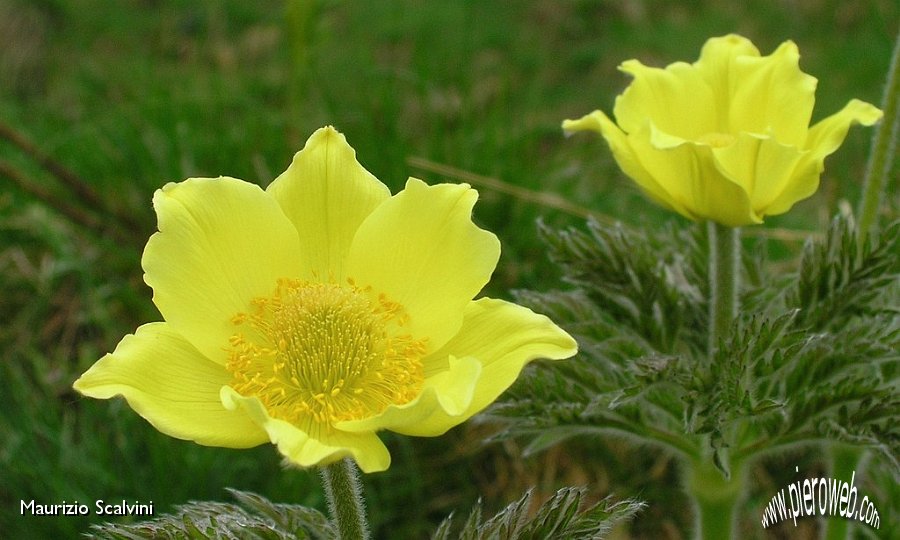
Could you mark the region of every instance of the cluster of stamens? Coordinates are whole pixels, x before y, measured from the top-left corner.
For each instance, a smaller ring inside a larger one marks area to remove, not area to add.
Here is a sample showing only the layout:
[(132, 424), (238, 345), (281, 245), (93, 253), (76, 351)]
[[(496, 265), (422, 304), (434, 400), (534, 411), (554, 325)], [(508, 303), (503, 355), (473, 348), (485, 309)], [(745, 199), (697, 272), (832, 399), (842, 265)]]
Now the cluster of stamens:
[(259, 397), (270, 416), (307, 428), (311, 422), (327, 428), (337, 422), (366, 418), (381, 413), (390, 405), (407, 403), (419, 394), (424, 378), (421, 360), (426, 351), (425, 340), (415, 339), (402, 329), (409, 317), (401, 305), (349, 281), (347, 285), (280, 279), (272, 296), (254, 298), (251, 312), (238, 314), (231, 320), (240, 330), (231, 336), (227, 368), (233, 375), (231, 386), (241, 395)]

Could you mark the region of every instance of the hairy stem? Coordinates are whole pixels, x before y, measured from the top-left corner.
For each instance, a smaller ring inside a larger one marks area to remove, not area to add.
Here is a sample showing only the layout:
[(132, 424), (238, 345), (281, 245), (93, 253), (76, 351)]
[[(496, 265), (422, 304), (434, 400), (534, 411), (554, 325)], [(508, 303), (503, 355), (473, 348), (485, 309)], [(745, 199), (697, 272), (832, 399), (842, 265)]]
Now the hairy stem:
[(709, 269), (710, 289), (709, 346), (710, 361), (720, 341), (726, 337), (730, 331), (738, 309), (739, 265), (739, 229), (726, 226), (710, 221), (708, 225), (710, 252), (710, 265)]
[[(707, 225), (709, 244), (709, 363), (714, 361), (717, 349), (728, 336), (737, 315), (738, 302), (740, 249), (739, 229), (726, 226), (710, 221)], [(727, 478), (715, 465), (711, 456), (701, 455), (690, 461), (687, 473), (687, 490), (694, 503), (696, 515), (695, 539), (731, 538), (736, 505), (743, 492), (743, 475), (739, 463), (733, 463), (732, 475)]]
[(340, 540), (362, 540), (370, 538), (365, 512), (361, 486), (358, 469), (353, 461), (348, 458), (341, 461), (333, 463), (321, 469), (321, 474), (330, 514), (337, 528)]
[[(883, 195), (887, 189), (893, 167), (900, 124), (900, 33), (898, 33), (888, 73), (881, 107), (885, 117), (880, 125), (876, 127), (872, 142), (858, 214), (858, 228), (857, 233), (862, 251), (865, 238), (874, 230)], [(839, 475), (849, 476), (862, 462), (865, 452), (861, 449), (836, 446), (831, 448), (831, 459), (832, 477), (837, 479)], [(821, 537), (828, 540), (842, 540), (848, 537), (850, 525), (848, 520), (828, 519)]]
[[(831, 478), (849, 481), (851, 477), (861, 465), (865, 454), (864, 449), (835, 444), (830, 448), (831, 458)], [(825, 522), (821, 537), (825, 540), (845, 540), (850, 537), (850, 532), (852, 523), (851, 519), (837, 519), (831, 516)]]
[(687, 478), (688, 490), (695, 504), (695, 525), (694, 538), (703, 539), (722, 539), (735, 538), (736, 510), (743, 494), (744, 472), (741, 464), (733, 462), (731, 475), (727, 478), (714, 465), (710, 459), (690, 463)]
[(873, 138), (858, 215), (859, 219), (858, 233), (860, 238), (867, 236), (875, 224), (881, 201), (891, 175), (900, 125), (900, 74), (900, 34), (898, 34), (889, 68), (882, 105), (884, 119), (876, 129)]

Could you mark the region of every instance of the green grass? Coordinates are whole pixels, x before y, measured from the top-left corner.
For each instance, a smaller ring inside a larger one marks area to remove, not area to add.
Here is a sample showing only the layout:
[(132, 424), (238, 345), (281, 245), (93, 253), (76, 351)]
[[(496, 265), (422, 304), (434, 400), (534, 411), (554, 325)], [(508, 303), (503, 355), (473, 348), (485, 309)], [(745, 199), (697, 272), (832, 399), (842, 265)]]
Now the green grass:
[[(598, 108), (610, 111), (614, 97), (629, 81), (614, 68), (623, 60), (636, 57), (655, 65), (694, 59), (707, 37), (737, 31), (753, 39), (765, 55), (787, 38), (799, 43), (803, 69), (819, 78), (815, 118), (832, 113), (854, 96), (877, 104), (900, 14), (894, 3), (805, 0), (790, 3), (709, 1), (686, 3), (646, 1), (380, 2), (248, 2), (0, 0), (0, 120), (88, 182), (104, 202), (82, 209), (105, 225), (93, 231), (60, 213), (58, 202), (74, 200), (33, 158), (0, 139), (0, 160), (52, 194), (49, 201), (26, 192), (0, 173), (0, 397), (0, 530), (11, 537), (68, 538), (86, 530), (88, 519), (20, 517), (19, 499), (52, 502), (119, 498), (153, 500), (158, 512), (192, 499), (226, 499), (225, 486), (258, 491), (274, 500), (323, 505), (316, 476), (303, 471), (282, 471), (276, 451), (268, 445), (248, 452), (206, 448), (161, 436), (120, 401), (83, 400), (70, 387), (74, 378), (139, 324), (159, 317), (141, 280), (140, 253), (155, 224), (149, 199), (159, 186), (191, 176), (234, 176), (265, 185), (282, 171), (313, 129), (331, 123), (346, 134), (364, 165), (396, 192), (410, 175), (432, 182), (460, 180), (411, 166), (409, 158), (422, 158), (540, 192), (557, 194), (595, 212), (636, 225), (656, 226), (678, 219), (647, 203), (618, 171), (600, 137), (563, 138), (559, 123)], [(642, 495), (622, 472), (635, 464), (620, 453), (584, 463), (564, 456), (592, 456), (575, 448), (568, 454), (523, 459), (514, 445), (479, 448), (482, 427), (463, 427), (436, 441), (388, 437), (395, 463), (389, 472), (366, 477), (373, 523), (383, 538), (421, 538), (451, 510), (464, 511), (481, 495), (494, 510), (535, 482), (546, 492), (565, 483), (593, 481), (598, 494)], [(487, 294), (506, 298), (511, 288), (551, 289), (562, 286), (534, 231), (538, 216), (555, 225), (576, 225), (581, 218), (476, 185), (481, 193), (474, 219), (500, 236), (504, 254)], [(844, 200), (856, 206), (870, 133), (855, 128), (837, 155), (829, 160), (820, 192), (787, 215), (769, 220), (769, 226), (819, 231)], [(654, 509), (637, 528), (648, 537), (685, 526), (684, 516), (661, 515)], [(773, 244), (775, 253), (796, 253), (798, 242)], [(112, 214), (128, 215), (135, 224), (125, 228)], [(658, 462), (657, 479), (672, 473)]]

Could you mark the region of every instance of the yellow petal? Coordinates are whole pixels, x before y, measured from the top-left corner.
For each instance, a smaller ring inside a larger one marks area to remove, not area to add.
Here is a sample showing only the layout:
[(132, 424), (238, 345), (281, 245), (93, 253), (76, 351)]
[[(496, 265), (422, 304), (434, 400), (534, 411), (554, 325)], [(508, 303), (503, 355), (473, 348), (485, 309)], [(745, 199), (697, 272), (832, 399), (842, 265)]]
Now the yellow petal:
[(802, 72), (799, 67), (799, 52), (794, 42), (787, 41), (767, 57), (742, 57), (738, 59), (729, 74), (732, 76), (728, 128), (725, 132), (736, 133), (744, 131), (758, 134), (771, 133), (778, 142), (800, 148), (804, 143), (815, 101), (816, 78)]
[(768, 214), (775, 215), (787, 212), (795, 203), (812, 195), (818, 188), (821, 173), (824, 169), (824, 159), (838, 149), (845, 139), (850, 126), (855, 123), (870, 126), (879, 121), (883, 114), (879, 109), (868, 103), (853, 99), (840, 111), (822, 120), (810, 128), (806, 141), (805, 152), (797, 167), (795, 177), (771, 203), (767, 211)]
[(675, 145), (671, 137), (651, 127), (629, 137), (629, 141), (641, 164), (648, 172), (668, 193), (678, 206), (672, 205), (676, 210), (683, 208), (682, 215), (694, 220), (709, 219), (728, 226), (741, 226), (762, 221), (752, 210), (748, 193), (740, 186), (722, 175), (716, 167), (710, 146), (686, 141)]
[(744, 189), (749, 195), (754, 214), (761, 218), (765, 214), (769, 213), (769, 206), (795, 178), (795, 170), (802, 157), (802, 153), (799, 148), (782, 144), (770, 137), (741, 132), (732, 144), (724, 147), (712, 149), (716, 166), (721, 174)]
[(479, 228), (472, 222), (471, 213), (478, 194), (467, 185), (443, 184), (429, 187), (420, 180), (410, 178), (405, 189), (378, 207), (361, 225), (351, 246), (347, 262), (348, 274), (361, 287), (371, 286), (373, 291), (403, 306), (409, 316), (408, 331), (417, 338), (426, 338), (429, 351), (438, 348), (457, 332), (466, 306), (488, 281), (499, 259), (500, 245), (495, 235)]
[(678, 201), (674, 200), (664, 188), (660, 186), (641, 164), (629, 143), (627, 135), (600, 110), (597, 110), (577, 120), (564, 120), (562, 127), (568, 133), (587, 130), (595, 131), (601, 134), (607, 142), (617, 163), (624, 173), (636, 182), (649, 197), (659, 204), (687, 216), (687, 210), (682, 207)]
[(701, 71), (715, 92), (723, 92), (727, 90), (733, 81), (730, 77), (722, 78), (722, 74), (727, 74), (738, 57), (760, 57), (760, 52), (750, 40), (737, 34), (728, 34), (728, 35), (710, 38), (704, 43), (698, 60), (692, 64), (697, 70)]
[(159, 232), (150, 237), (142, 258), (146, 284), (153, 288), (153, 300), (167, 322), (208, 358), (224, 365), (229, 338), (235, 331), (230, 319), (239, 312), (247, 312), (251, 298), (271, 295), (278, 278), (299, 275), (300, 261), (296, 231), (274, 199), (255, 185), (231, 178), (194, 178), (175, 184), (169, 184), (156, 192), (153, 201), (158, 216)]
[(822, 120), (810, 128), (804, 149), (809, 151), (817, 158), (823, 158), (837, 150), (845, 139), (850, 126), (855, 122), (865, 126), (871, 126), (878, 122), (883, 116), (883, 112), (875, 106), (857, 99), (853, 99), (840, 111)]
[(345, 279), (344, 264), (351, 242), (360, 224), (377, 206), (390, 197), (389, 189), (357, 162), (355, 152), (342, 134), (329, 126), (318, 130), (311, 136), (302, 150), (296, 154), (289, 168), (271, 183), (267, 191), (273, 195), (297, 230), (302, 255), (308, 274), (299, 277), (307, 279), (329, 280), (340, 283)]
[(854, 99), (839, 113), (808, 129), (815, 98), (816, 79), (799, 69), (799, 51), (792, 41), (783, 42), (772, 54), (763, 58), (749, 39), (733, 34), (707, 40), (699, 59), (690, 65), (679, 61), (662, 69), (648, 67), (635, 60), (625, 61), (619, 69), (634, 76), (634, 81), (617, 99), (614, 111), (618, 126), (598, 111), (576, 121), (565, 121), (564, 130), (592, 129), (603, 133), (619, 165), (652, 199), (692, 220), (710, 219), (730, 227), (760, 223), (765, 215), (784, 213), (797, 201), (807, 197), (817, 189), (825, 157), (840, 146), (851, 123), (874, 124), (882, 113), (870, 105)]
[(735, 66), (740, 58), (741, 60), (759, 56), (759, 50), (747, 39), (735, 34), (708, 39), (702, 49), (699, 59), (690, 66), (709, 88), (709, 95), (700, 96), (688, 95), (681, 96), (682, 99), (702, 99), (701, 103), (715, 119), (710, 123), (704, 122), (704, 131), (696, 131), (692, 139), (697, 139), (708, 133), (729, 133), (730, 109), (734, 104), (732, 96), (741, 82), (737, 79)]
[(468, 356), (476, 358), (481, 362), (482, 368), (472, 400), (464, 414), (467, 417), (475, 414), (491, 403), (515, 381), (522, 369), (527, 363), (540, 358), (554, 360), (569, 358), (577, 353), (577, 344), (574, 339), (545, 316), (513, 303), (491, 298), (481, 298), (468, 305), (463, 326), (458, 334), (439, 351), (435, 352), (425, 363), (425, 373), (428, 378), (439, 368), (443, 357), (456, 356)]
[(221, 402), (228, 409), (245, 411), (268, 435), (269, 439), (290, 462), (302, 467), (309, 467), (329, 464), (345, 457), (352, 457), (357, 463), (362, 471), (368, 473), (386, 470), (390, 465), (391, 459), (388, 450), (373, 432), (357, 433), (348, 433), (332, 429), (320, 428), (315, 432), (311, 429), (307, 432), (292, 424), (270, 416), (257, 398), (243, 396), (226, 386), (221, 389)]
[(425, 359), (426, 389), (418, 399), (406, 405), (390, 407), (378, 418), (343, 427), (347, 429), (380, 427), (408, 435), (423, 436), (439, 435), (463, 422), (489, 405), (515, 381), (525, 364), (539, 358), (558, 360), (570, 357), (577, 353), (577, 345), (573, 338), (544, 316), (516, 304), (489, 298), (482, 298), (469, 304), (462, 329), (442, 348)]
[(649, 117), (664, 132), (686, 139), (696, 139), (708, 132), (719, 131), (717, 113), (714, 103), (716, 98), (711, 87), (698, 70), (683, 62), (676, 62), (663, 69), (646, 66), (636, 60), (629, 60), (622, 63), (619, 69), (634, 76), (634, 80), (616, 100), (613, 113), (618, 124), (624, 132), (631, 134), (641, 129)]
[(221, 366), (206, 358), (186, 340), (165, 323), (152, 323), (140, 326), (134, 334), (126, 336), (118, 345), (113, 353), (105, 355), (74, 383), (74, 388), (85, 396), (101, 399), (122, 395), (133, 409), (161, 432), (176, 438), (191, 440), (204, 445), (238, 448), (257, 446), (267, 440), (266, 434), (243, 411), (230, 411), (222, 406), (219, 396), (221, 387), (230, 381), (231, 375)]

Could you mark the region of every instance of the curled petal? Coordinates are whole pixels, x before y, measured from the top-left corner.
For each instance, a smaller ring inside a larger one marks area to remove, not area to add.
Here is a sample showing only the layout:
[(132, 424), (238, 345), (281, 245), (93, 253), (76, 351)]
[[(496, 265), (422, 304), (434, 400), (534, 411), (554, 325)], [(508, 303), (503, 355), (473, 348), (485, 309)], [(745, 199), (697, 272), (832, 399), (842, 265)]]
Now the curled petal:
[(301, 467), (309, 467), (329, 464), (346, 457), (352, 457), (364, 473), (379, 472), (387, 469), (390, 465), (391, 459), (388, 450), (376, 435), (370, 432), (356, 434), (341, 431), (325, 426), (318, 426), (305, 431), (290, 423), (270, 416), (258, 398), (243, 396), (227, 386), (223, 386), (220, 395), (221, 403), (229, 410), (243, 411), (267, 434), (269, 439), (290, 462)]
[(544, 316), (518, 305), (490, 298), (481, 298), (467, 306), (463, 327), (443, 348), (430, 355), (425, 361), (426, 389), (416, 401), (397, 407), (391, 407), (378, 417), (351, 425), (341, 425), (345, 429), (383, 428), (409, 435), (424, 436), (440, 435), (484, 409), (513, 383), (527, 363), (538, 358), (555, 360), (571, 357), (578, 351), (575, 340)]
[(850, 126), (855, 123), (867, 126), (875, 125), (882, 117), (884, 112), (868, 103), (854, 99), (838, 112), (822, 120), (810, 128), (805, 147), (816, 159), (823, 159), (838, 149), (845, 139)]
[(139, 327), (135, 334), (126, 336), (118, 345), (113, 353), (106, 355), (98, 361), (74, 383), (74, 388), (85, 396), (101, 399), (106, 399), (119, 395), (123, 396), (131, 407), (161, 432), (173, 437), (191, 440), (204, 445), (238, 448), (253, 447), (267, 441), (266, 434), (242, 411), (232, 411), (223, 407), (219, 398), (220, 389), (231, 380), (231, 375), (223, 367), (208, 359), (166, 323), (151, 323)]
[(851, 125), (855, 123), (867, 126), (871, 126), (880, 120), (883, 114), (881, 110), (868, 103), (853, 99), (840, 111), (822, 120), (810, 128), (804, 149), (804, 153), (796, 168), (795, 178), (772, 201), (767, 210), (768, 214), (775, 215), (787, 212), (795, 203), (812, 195), (817, 190), (826, 157), (836, 151), (844, 141)]
[(408, 435), (425, 436), (438, 436), (467, 419), (466, 413), (471, 406), (477, 383), (481, 375), (482, 365), (478, 360), (472, 357), (455, 358), (451, 356), (447, 361), (447, 368), (426, 379), (422, 392), (416, 399), (406, 404), (389, 406), (385, 411), (374, 417), (366, 419), (339, 423), (337, 427), (350, 432), (362, 432), (386, 429)]
[(627, 135), (600, 110), (597, 110), (577, 120), (565, 120), (562, 125), (566, 133), (588, 130), (600, 133), (608, 143), (617, 163), (624, 173), (635, 181), (646, 194), (659, 204), (675, 211), (683, 215), (689, 215), (689, 211), (672, 198), (668, 192), (642, 165), (639, 158), (632, 148)]
[(514, 382), (525, 365), (536, 359), (560, 360), (573, 356), (577, 351), (577, 344), (574, 339), (545, 316), (519, 305), (491, 298), (482, 298), (468, 305), (464, 324), (459, 333), (441, 350), (434, 353), (431, 358), (426, 360), (426, 378), (440, 364), (441, 358), (466, 355), (478, 359), (482, 366), (475, 388), (472, 400), (463, 415), (466, 419), (479, 412), (492, 402)]

